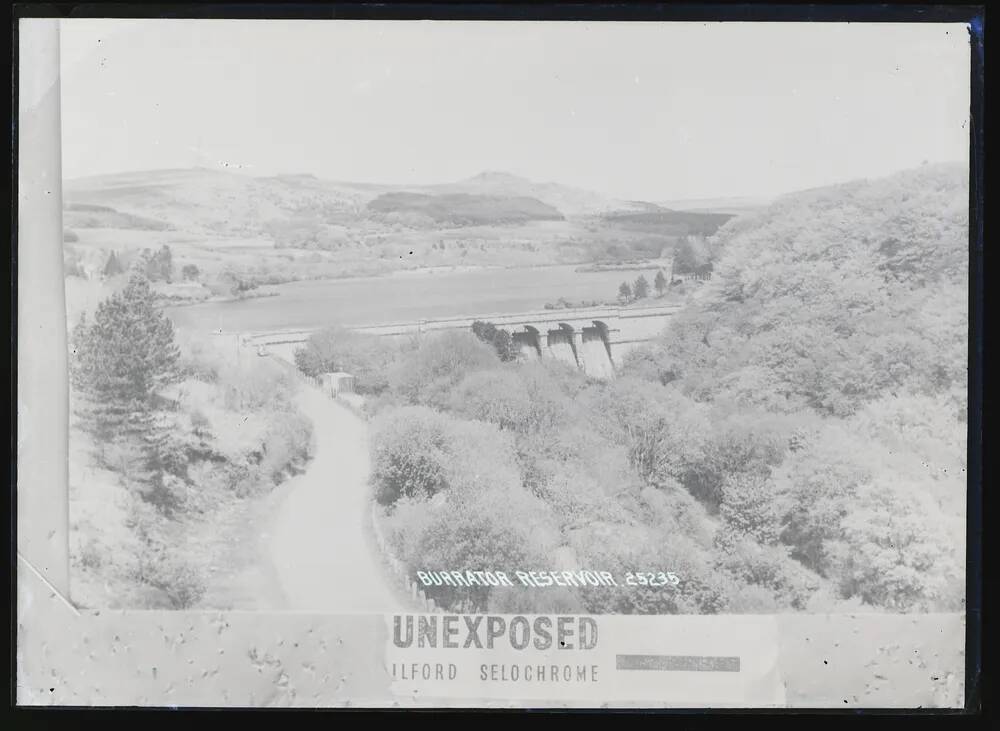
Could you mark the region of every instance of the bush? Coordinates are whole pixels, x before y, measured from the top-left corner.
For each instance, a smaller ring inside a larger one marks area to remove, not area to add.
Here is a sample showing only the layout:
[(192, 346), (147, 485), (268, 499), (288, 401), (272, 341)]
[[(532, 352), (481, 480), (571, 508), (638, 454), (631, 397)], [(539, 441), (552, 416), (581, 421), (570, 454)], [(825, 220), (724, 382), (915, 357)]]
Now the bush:
[(495, 368), (500, 362), (493, 348), (484, 344), (469, 332), (449, 331), (444, 333), (427, 336), (419, 345), (416, 351), (404, 361), (394, 364), (389, 373), (389, 387), (404, 401), (414, 404), (422, 404), (442, 408), (447, 406), (452, 390), (465, 376), (474, 371)]
[(673, 359), (669, 358), (662, 347), (649, 343), (645, 343), (628, 352), (623, 358), (620, 373), (622, 377), (632, 377), (642, 380), (667, 385), (679, 379), (682, 372), (680, 365), (674, 363)]
[(533, 434), (554, 429), (559, 423), (564, 423), (572, 411), (572, 403), (562, 390), (560, 382), (543, 366), (534, 364), (503, 369), (482, 370), (467, 375), (454, 389), (448, 402), (452, 410), (467, 417), (496, 424), (500, 428), (522, 434)]
[(587, 472), (584, 464), (561, 464), (559, 469), (552, 470), (543, 483), (537, 488), (536, 493), (550, 507), (560, 529), (564, 533), (589, 525), (594, 521), (627, 522), (630, 517), (618, 496), (613, 493), (618, 486), (603, 483)]
[(591, 529), (577, 532), (573, 537), (573, 544), (581, 560), (581, 565), (597, 566), (612, 573), (621, 583), (628, 572), (673, 572), (681, 579), (678, 586), (649, 586), (583, 587), (580, 591), (588, 612), (600, 614), (711, 614), (723, 611), (727, 600), (727, 586), (712, 566), (709, 555), (695, 543), (681, 536), (660, 534), (649, 529), (594, 525)]
[(372, 481), (375, 487), (375, 497), (380, 504), (391, 505), (403, 497), (429, 497), (445, 489), (460, 490), (492, 491), (501, 494), (519, 485), (519, 474), (512, 441), (504, 437), (494, 426), (479, 422), (462, 421), (425, 407), (408, 406), (384, 413), (376, 419), (371, 442), (372, 452)]
[(472, 325), (473, 334), (484, 343), (493, 347), (501, 361), (506, 362), (515, 360), (517, 356), (517, 350), (509, 330), (497, 328), (493, 323), (476, 320)]
[(203, 575), (194, 564), (159, 552), (151, 561), (143, 562), (142, 567), (141, 581), (162, 591), (166, 596), (172, 609), (182, 610), (194, 607), (205, 594), (206, 584)]
[(133, 580), (156, 589), (163, 593), (171, 609), (188, 609), (196, 605), (207, 589), (204, 574), (200, 567), (178, 554), (176, 535), (171, 536), (171, 532), (176, 533), (176, 526), (149, 506), (139, 501), (132, 501), (129, 508), (127, 524), (138, 539), (138, 552), (133, 558), (130, 569)]
[(238, 363), (227, 362), (217, 366), (217, 383), (223, 395), (223, 405), (228, 411), (255, 412), (263, 410), (283, 410), (289, 406), (294, 392), (297, 386), (288, 372), (266, 359), (254, 359)]
[(927, 520), (927, 514), (934, 507), (914, 499), (907, 486), (888, 480), (867, 485), (861, 490), (859, 504), (840, 522), (844, 537), (830, 549), (831, 577), (837, 581), (843, 597), (860, 597), (865, 603), (895, 611), (926, 611), (939, 606), (955, 611), (963, 606), (964, 563), (956, 553), (944, 528)]
[(789, 457), (773, 475), (777, 493), (789, 496), (781, 541), (792, 548), (793, 557), (821, 575), (826, 575), (830, 567), (830, 548), (841, 536), (841, 522), (854, 508), (857, 489), (872, 478), (872, 472), (863, 457), (868, 447), (841, 424), (830, 424)]
[(447, 487), (448, 438), (450, 434), (448, 417), (425, 407), (405, 407), (380, 416), (373, 425), (371, 442), (372, 480), (375, 487), (375, 498), (381, 505), (390, 505), (403, 497), (424, 497), (433, 495)]
[(489, 493), (502, 500), (505, 494), (521, 488), (520, 475), (514, 442), (510, 436), (499, 431), (494, 425), (481, 422), (460, 420), (455, 419), (448, 426), (446, 476), (452, 495), (470, 492)]
[[(217, 381), (220, 372), (230, 366), (231, 354), (231, 343), (225, 343), (217, 338), (213, 339), (195, 336), (185, 331), (179, 331), (178, 336), (180, 351), (178, 370), (182, 377), (191, 378), (207, 383), (213, 383)], [(228, 351), (222, 351), (226, 345), (230, 345)]]
[(96, 539), (92, 537), (80, 548), (80, 562), (82, 566), (94, 570), (100, 569), (104, 561), (101, 548)]
[(658, 527), (662, 531), (683, 536), (693, 541), (706, 550), (713, 548), (716, 531), (716, 524), (710, 517), (704, 506), (700, 503), (679, 483), (672, 481), (655, 487), (646, 487), (640, 492), (641, 506), (641, 514), (648, 516), (647, 522)]
[(492, 423), (505, 430), (527, 431), (533, 421), (531, 397), (524, 391), (524, 382), (517, 370), (486, 370), (467, 375), (455, 388), (449, 404), (454, 411), (467, 417)]
[[(684, 464), (681, 480), (693, 495), (714, 511), (719, 509), (724, 499), (724, 486), (727, 480), (744, 488), (765, 478), (773, 467), (781, 463), (788, 445), (789, 435), (774, 424), (755, 419), (751, 412), (723, 419), (713, 425), (711, 437), (701, 446), (700, 455)], [(731, 499), (738, 500), (746, 492), (734, 487), (731, 491)], [(748, 515), (748, 521), (757, 519)]]
[(762, 545), (774, 545), (779, 543), (783, 527), (783, 520), (788, 511), (786, 497), (778, 494), (774, 483), (769, 480), (768, 475), (758, 472), (735, 472), (724, 477), (722, 483), (720, 516), (726, 533), (739, 539), (748, 538)]
[(259, 287), (259, 283), (256, 277), (248, 273), (241, 272), (229, 267), (228, 267), (219, 274), (219, 283), (225, 287), (232, 296), (240, 298)]
[[(720, 570), (728, 574), (738, 583), (763, 588), (772, 594), (775, 604), (784, 609), (801, 610), (805, 608), (813, 592), (820, 588), (821, 578), (804, 569), (800, 564), (789, 557), (787, 548), (780, 546), (763, 546), (751, 540), (743, 539), (723, 547), (717, 565)], [(733, 592), (733, 596), (739, 596), (739, 592)], [(745, 593), (741, 599), (747, 599)]]
[(585, 396), (585, 402), (598, 426), (610, 439), (627, 447), (630, 461), (642, 479), (655, 486), (679, 481), (690, 489), (705, 460), (704, 452), (710, 439), (707, 410), (673, 389), (642, 382), (632, 378), (621, 378), (611, 384), (597, 388)]
[(145, 500), (169, 517), (175, 517), (179, 511), (183, 510), (189, 493), (189, 485), (184, 479), (162, 470), (154, 471), (148, 482), (142, 485), (139, 492)]
[[(502, 494), (491, 491), (475, 491), (449, 496), (433, 514), (415, 547), (415, 552), (403, 558), (411, 570), (482, 570), (486, 567), (506, 572), (512, 579), (516, 570), (546, 565), (545, 560), (554, 548), (554, 537), (545, 527), (546, 507), (523, 490), (515, 488)], [(455, 611), (480, 612), (495, 610), (501, 596), (511, 591), (502, 587), (439, 587), (425, 587), (427, 594), (441, 606)], [(545, 604), (545, 596), (537, 596), (537, 604)]]
[(223, 472), (223, 480), (226, 488), (238, 498), (246, 498), (255, 494), (260, 490), (261, 472), (260, 465), (246, 454), (241, 457), (231, 457), (224, 463)]
[(277, 486), (288, 474), (296, 473), (311, 456), (313, 449), (313, 426), (310, 420), (298, 412), (277, 412), (270, 417), (261, 445), (263, 456), (259, 470)]

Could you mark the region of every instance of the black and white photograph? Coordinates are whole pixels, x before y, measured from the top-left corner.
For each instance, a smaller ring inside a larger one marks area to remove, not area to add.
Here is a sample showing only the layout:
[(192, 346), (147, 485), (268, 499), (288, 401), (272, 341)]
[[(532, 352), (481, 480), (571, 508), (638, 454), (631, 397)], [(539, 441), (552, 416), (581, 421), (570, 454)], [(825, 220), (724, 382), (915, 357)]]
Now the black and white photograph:
[[(58, 132), (37, 205), (62, 268), (45, 290), (65, 353), (65, 505), (65, 583), (26, 549), (18, 554), (75, 615), (103, 623), (62, 658), (129, 664), (145, 616), (178, 658), (175, 684), (168, 660), (135, 662), (147, 685), (65, 678), (33, 680), (24, 654), (24, 701), (151, 705), (437, 705), (579, 705), (965, 707), (970, 284), (970, 34), (968, 23), (549, 22), (76, 18), (22, 21), (21, 44), (47, 42), (55, 81), (29, 110)], [(318, 645), (322, 617), (370, 619), (378, 631)], [(231, 616), (272, 648), (223, 645)], [(28, 236), (32, 167), (22, 150), (20, 230)], [(369, 674), (349, 684), (323, 660)], [(19, 514), (19, 535), (45, 531)]]

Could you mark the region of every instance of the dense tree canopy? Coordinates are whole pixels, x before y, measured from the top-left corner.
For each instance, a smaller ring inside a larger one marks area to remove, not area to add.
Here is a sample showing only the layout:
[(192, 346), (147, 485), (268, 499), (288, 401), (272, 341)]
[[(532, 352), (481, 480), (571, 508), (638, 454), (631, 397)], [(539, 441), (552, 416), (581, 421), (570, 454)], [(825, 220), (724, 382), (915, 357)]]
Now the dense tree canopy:
[[(512, 591), (444, 589), (437, 597), (445, 606), (498, 610), (670, 613), (825, 611), (871, 607), (892, 611), (953, 611), (963, 605), (967, 319), (967, 187), (960, 167), (929, 166), (893, 177), (789, 195), (767, 209), (729, 221), (711, 241), (688, 243), (713, 250), (716, 276), (652, 345), (633, 352), (614, 381), (599, 382), (556, 363), (501, 363), (494, 350), (467, 334), (431, 337), (394, 364), (373, 445), (376, 490), (384, 497), (390, 534), (405, 563), (415, 568), (433, 555), (441, 564), (494, 555), (508, 562), (604, 567), (620, 574), (662, 567), (682, 577), (675, 590), (624, 586), (614, 590), (587, 587), (523, 596)], [(622, 300), (640, 294), (623, 282)], [(481, 517), (491, 505), (496, 523)]]

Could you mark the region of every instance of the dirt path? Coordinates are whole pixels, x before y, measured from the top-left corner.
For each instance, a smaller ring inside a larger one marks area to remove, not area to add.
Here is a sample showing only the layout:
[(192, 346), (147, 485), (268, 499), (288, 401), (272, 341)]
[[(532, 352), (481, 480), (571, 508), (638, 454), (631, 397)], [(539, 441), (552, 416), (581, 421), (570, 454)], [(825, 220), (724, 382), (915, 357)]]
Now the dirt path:
[(391, 585), (370, 532), (367, 425), (363, 420), (310, 384), (304, 384), (297, 399), (302, 412), (313, 421), (316, 440), (316, 453), (306, 472), (290, 480), (270, 532), (270, 544), (272, 560), (289, 609), (300, 611), (332, 611), (342, 613), (394, 612), (405, 609), (403, 596)]

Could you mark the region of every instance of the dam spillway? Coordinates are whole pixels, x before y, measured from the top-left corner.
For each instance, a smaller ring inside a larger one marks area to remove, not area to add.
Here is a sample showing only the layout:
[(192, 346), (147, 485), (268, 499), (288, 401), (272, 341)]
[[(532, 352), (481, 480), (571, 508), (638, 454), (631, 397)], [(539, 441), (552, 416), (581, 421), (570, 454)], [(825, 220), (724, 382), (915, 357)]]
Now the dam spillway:
[(529, 329), (526, 327), (523, 332), (516, 332), (512, 333), (512, 340), (517, 345), (518, 358), (525, 362), (536, 362), (541, 359), (541, 355), (538, 331), (533, 328)]
[(597, 378), (606, 379), (612, 378), (615, 373), (615, 368), (611, 353), (611, 347), (606, 334), (601, 327), (595, 326), (591, 328), (584, 328), (582, 332), (582, 348), (581, 355), (584, 370), (590, 375)]
[(573, 332), (565, 329), (560, 328), (556, 330), (551, 330), (546, 334), (547, 348), (552, 358), (569, 365), (579, 366), (579, 361), (573, 340)]

